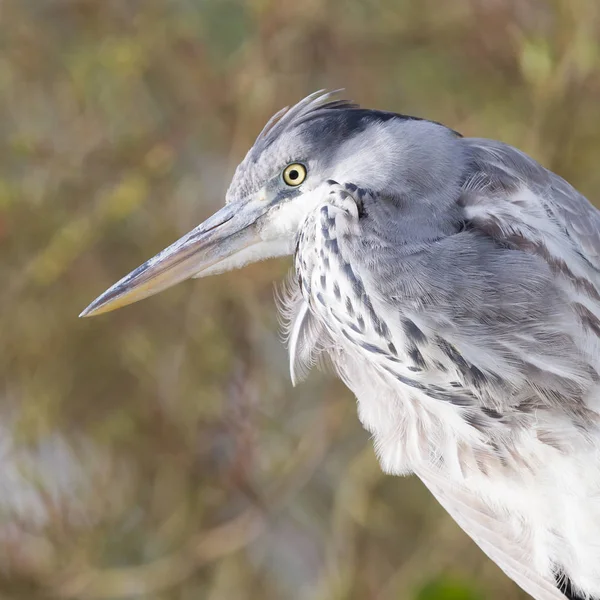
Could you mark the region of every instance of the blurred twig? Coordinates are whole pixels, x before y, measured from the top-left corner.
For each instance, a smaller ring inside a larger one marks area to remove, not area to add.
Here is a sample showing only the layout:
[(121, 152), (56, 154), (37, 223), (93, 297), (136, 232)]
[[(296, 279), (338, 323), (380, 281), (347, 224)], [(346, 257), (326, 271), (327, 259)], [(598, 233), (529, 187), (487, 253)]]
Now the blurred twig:
[[(109, 569), (99, 569), (78, 563), (74, 565), (73, 572), (68, 568), (53, 573), (47, 580), (48, 590), (56, 597), (84, 600), (95, 600), (115, 598), (125, 596), (142, 596), (172, 587), (185, 579), (205, 564), (240, 550), (260, 536), (268, 525), (268, 519), (276, 512), (284, 508), (287, 502), (305, 486), (320, 463), (328, 447), (329, 435), (322, 435), (318, 438), (304, 437), (288, 463), (288, 471), (274, 487), (262, 496), (266, 510), (256, 506), (251, 506), (229, 521), (210, 530), (196, 534), (178, 552), (147, 564), (133, 567)], [(330, 435), (337, 425), (336, 403), (332, 402), (327, 411), (326, 420)]]

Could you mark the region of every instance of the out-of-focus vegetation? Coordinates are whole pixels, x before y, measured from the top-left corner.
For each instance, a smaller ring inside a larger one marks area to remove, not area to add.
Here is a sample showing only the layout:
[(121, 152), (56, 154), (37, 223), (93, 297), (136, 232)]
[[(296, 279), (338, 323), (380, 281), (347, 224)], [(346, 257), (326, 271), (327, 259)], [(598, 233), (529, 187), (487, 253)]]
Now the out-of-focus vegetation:
[(205, 218), (221, 203), (232, 170), (271, 113), (316, 89), (346, 87), (348, 96), (365, 105), (415, 114), (443, 122), (467, 135), (499, 138), (520, 147), (569, 179), (593, 200), (600, 194), (600, 33), (598, 0), (97, 0), (3, 0), (0, 9), (0, 591), (3, 598), (207, 600), (303, 599), (328, 600), (513, 600), (525, 598), (450, 520), (415, 478), (401, 479), (381, 475), (367, 435), (359, 425), (352, 396), (331, 377), (315, 375), (295, 390), (290, 385), (284, 351), (278, 338), (272, 286), (290, 267), (287, 261), (265, 263), (218, 277), (185, 284), (142, 303), (94, 320), (77, 320), (78, 312), (114, 281)]

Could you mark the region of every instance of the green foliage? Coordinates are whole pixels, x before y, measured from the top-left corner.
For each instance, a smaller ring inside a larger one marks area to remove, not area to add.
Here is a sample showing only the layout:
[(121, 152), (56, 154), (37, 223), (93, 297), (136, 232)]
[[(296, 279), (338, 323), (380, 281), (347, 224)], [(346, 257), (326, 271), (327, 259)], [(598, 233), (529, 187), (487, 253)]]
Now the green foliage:
[(415, 600), (483, 600), (483, 596), (473, 591), (472, 587), (464, 582), (451, 579), (441, 578), (430, 582), (424, 586), (420, 592), (416, 596)]

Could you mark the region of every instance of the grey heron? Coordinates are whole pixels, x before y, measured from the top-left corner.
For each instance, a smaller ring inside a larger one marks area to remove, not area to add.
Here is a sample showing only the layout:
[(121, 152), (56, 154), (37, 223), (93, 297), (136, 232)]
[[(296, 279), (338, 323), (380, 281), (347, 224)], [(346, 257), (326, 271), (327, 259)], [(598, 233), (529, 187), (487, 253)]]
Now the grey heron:
[(372, 436), (381, 467), (390, 474), (416, 474), (448, 512), (505, 573), (537, 600), (600, 598), (600, 213), (571, 185), (517, 149), (497, 141), (464, 137), (439, 123), (384, 111), (366, 109), (319, 91), (271, 118), (234, 174), (223, 209), (119, 281), (85, 309), (81, 316), (97, 315), (141, 299), (189, 278), (211, 275), (275, 256), (294, 255), (294, 279), (285, 301), (292, 381), (298, 381), (323, 352), (330, 357), (339, 376), (356, 395), (359, 419)]

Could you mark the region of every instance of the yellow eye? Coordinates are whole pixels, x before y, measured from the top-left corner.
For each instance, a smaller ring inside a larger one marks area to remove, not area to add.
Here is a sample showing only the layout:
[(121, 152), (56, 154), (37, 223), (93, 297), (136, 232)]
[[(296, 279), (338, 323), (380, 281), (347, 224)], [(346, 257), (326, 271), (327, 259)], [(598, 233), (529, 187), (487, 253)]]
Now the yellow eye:
[(285, 168), (283, 172), (283, 179), (286, 184), (290, 186), (298, 186), (305, 180), (307, 173), (305, 166), (299, 163), (292, 163)]

